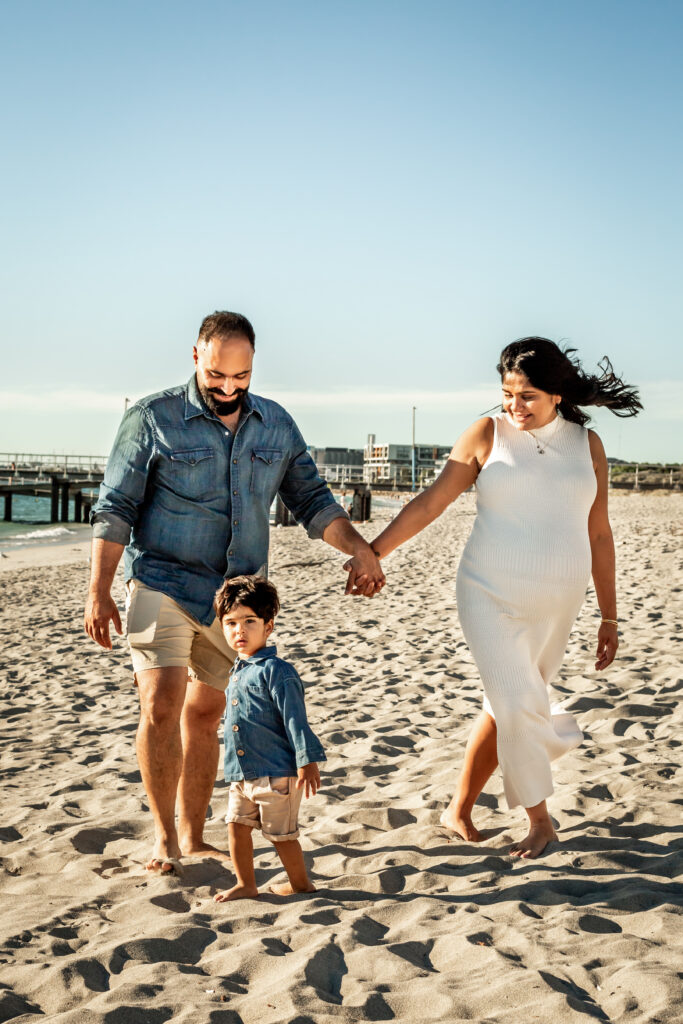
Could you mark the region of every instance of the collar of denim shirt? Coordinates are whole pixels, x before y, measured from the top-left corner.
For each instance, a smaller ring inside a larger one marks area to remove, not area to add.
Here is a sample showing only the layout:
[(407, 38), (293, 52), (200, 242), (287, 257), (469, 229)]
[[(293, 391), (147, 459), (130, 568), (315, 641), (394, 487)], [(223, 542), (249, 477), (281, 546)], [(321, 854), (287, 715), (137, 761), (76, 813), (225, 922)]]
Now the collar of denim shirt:
[(277, 657), (277, 648), (275, 644), (271, 645), (265, 646), (246, 658), (239, 655), (235, 663), (236, 668), (240, 664), (246, 665), (255, 662), (259, 662), (267, 660), (271, 658)]
[[(195, 373), (187, 383), (185, 391), (185, 404), (184, 419), (188, 420), (203, 415), (211, 419), (219, 419), (206, 405), (199, 390)], [(241, 421), (253, 412), (257, 414), (266, 426), (268, 426), (265, 410), (259, 398), (248, 391), (244, 398), (242, 409)]]

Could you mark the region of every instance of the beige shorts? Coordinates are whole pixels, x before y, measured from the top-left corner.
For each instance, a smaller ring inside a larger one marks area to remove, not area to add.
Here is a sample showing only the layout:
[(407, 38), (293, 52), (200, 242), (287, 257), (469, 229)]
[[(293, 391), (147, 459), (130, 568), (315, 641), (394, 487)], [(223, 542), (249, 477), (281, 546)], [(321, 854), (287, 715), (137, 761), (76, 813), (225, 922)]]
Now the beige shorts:
[(261, 829), (264, 837), (274, 843), (278, 843), (297, 839), (299, 835), (298, 826), (298, 813), (303, 793), (303, 787), (296, 788), (296, 777), (259, 777), (251, 780), (233, 781), (230, 786), (228, 810), (225, 821), (229, 823), (237, 823)]
[(195, 678), (215, 689), (224, 692), (229, 684), (227, 679), (237, 654), (228, 645), (217, 619), (209, 626), (202, 625), (167, 595), (152, 589), (135, 578), (126, 583), (127, 637), (131, 652), (134, 672), (167, 667), (188, 667)]

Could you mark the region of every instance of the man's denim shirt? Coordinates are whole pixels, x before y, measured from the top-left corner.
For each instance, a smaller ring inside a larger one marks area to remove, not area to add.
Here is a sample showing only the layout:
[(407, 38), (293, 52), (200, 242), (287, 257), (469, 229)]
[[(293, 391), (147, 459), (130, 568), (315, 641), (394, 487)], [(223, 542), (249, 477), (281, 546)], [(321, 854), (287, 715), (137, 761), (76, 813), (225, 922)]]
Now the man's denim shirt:
[(309, 726), (305, 707), (303, 686), (297, 672), (291, 664), (277, 657), (276, 646), (265, 646), (247, 659), (237, 658), (230, 676), (224, 723), (224, 781), (236, 781), (261, 777), (289, 777), (297, 775), (297, 769), (307, 764), (326, 760), (322, 745)]
[(186, 385), (175, 387), (140, 400), (127, 411), (119, 429), (91, 517), (95, 537), (126, 545), (124, 568), (126, 579), (135, 578), (171, 597), (202, 624), (210, 624), (214, 620), (213, 597), (225, 577), (267, 571), (270, 507), (277, 493), (312, 538), (321, 538), (326, 527), (337, 517), (348, 517), (318, 473), (302, 436), (290, 415), (275, 402), (249, 393), (245, 396), (242, 414), (234, 437), (203, 402), (194, 375)]

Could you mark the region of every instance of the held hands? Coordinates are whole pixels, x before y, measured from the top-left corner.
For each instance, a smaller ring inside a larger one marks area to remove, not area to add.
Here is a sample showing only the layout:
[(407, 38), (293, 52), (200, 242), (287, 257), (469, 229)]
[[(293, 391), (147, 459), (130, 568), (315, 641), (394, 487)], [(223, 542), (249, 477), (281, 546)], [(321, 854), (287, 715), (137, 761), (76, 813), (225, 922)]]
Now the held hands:
[(614, 660), (619, 645), (617, 625), (602, 622), (599, 628), (596, 655), (595, 670), (600, 671), (608, 667)]
[(110, 593), (102, 594), (95, 592), (90, 592), (87, 599), (84, 616), (84, 628), (86, 633), (97, 643), (105, 649), (113, 649), (109, 631), (109, 623), (112, 622), (117, 633), (121, 635), (123, 631), (121, 620), (117, 606), (111, 597)]
[(345, 595), (372, 597), (379, 593), (386, 583), (385, 577), (380, 565), (379, 559), (370, 546), (366, 544), (344, 564), (344, 570), (349, 573), (345, 589)]
[(304, 794), (307, 799), (310, 796), (315, 796), (321, 784), (321, 779), (317, 763), (313, 762), (297, 769), (296, 789), (304, 788)]

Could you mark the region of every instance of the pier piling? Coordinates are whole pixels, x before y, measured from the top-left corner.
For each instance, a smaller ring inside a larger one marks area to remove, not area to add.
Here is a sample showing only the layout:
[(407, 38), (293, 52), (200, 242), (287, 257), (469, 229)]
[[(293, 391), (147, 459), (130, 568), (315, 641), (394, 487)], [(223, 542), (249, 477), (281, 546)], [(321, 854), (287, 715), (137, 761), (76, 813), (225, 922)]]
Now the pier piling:
[(59, 516), (59, 479), (55, 476), (51, 476), (51, 514), (50, 521), (54, 523), (58, 522)]

